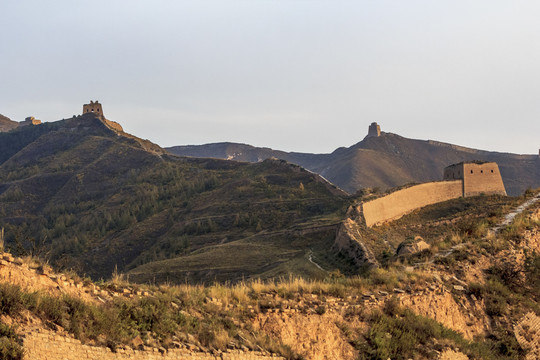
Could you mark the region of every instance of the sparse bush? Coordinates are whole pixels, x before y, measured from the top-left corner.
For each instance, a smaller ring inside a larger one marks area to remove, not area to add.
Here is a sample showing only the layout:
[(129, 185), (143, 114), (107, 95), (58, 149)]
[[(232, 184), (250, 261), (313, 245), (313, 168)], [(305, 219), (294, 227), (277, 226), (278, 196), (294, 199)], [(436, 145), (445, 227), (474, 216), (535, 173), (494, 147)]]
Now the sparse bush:
[(315, 310), (316, 314), (321, 315), (325, 314), (326, 312), (326, 307), (324, 306), (319, 306), (315, 308)]
[(0, 337), (0, 358), (4, 360), (22, 360), (24, 355), (24, 351), (21, 345), (12, 339), (5, 337)]
[(22, 345), (22, 341), (16, 333), (14, 328), (0, 322), (0, 359), (5, 360), (22, 360), (24, 355), (24, 351)]
[(487, 315), (498, 317), (505, 314), (507, 310), (508, 301), (511, 297), (510, 291), (502, 283), (493, 278), (490, 278), (485, 285), (474, 283), (470, 285), (469, 289), (471, 293), (480, 298), (484, 299)]
[(533, 293), (540, 296), (540, 255), (534, 254), (527, 257), (525, 261), (524, 268), (525, 276), (526, 274), (527, 284), (533, 289)]
[(459, 348), (472, 359), (493, 360), (505, 359), (510, 360), (517, 360), (524, 355), (513, 334), (501, 331), (497, 331), (484, 341), (470, 342), (464, 339), (461, 334), (449, 329), (432, 319), (416, 315), (410, 310), (401, 308), (395, 300), (391, 299), (385, 305), (382, 311), (376, 309), (366, 320), (371, 325), (366, 335), (352, 342), (360, 352), (359, 359), (385, 359), (435, 358), (436, 354), (433, 350), (433, 343), (445, 343)]
[(524, 271), (523, 267), (516, 263), (503, 260), (499, 260), (495, 265), (488, 269), (488, 273), (497, 278), (500, 279), (503, 284), (511, 288), (515, 288), (520, 287), (524, 285), (525, 277)]
[(386, 288), (391, 289), (399, 286), (400, 282), (396, 273), (392, 270), (386, 270), (378, 268), (378, 269), (373, 270), (370, 274), (369, 278), (371, 282), (375, 285), (385, 285)]
[(460, 224), (460, 231), (470, 237), (474, 239), (479, 239), (487, 235), (490, 226), (487, 221), (473, 220), (469, 220)]
[(5, 283), (0, 283), (0, 313), (8, 315), (16, 315), (22, 310), (28, 307), (31, 307), (35, 302), (36, 294), (30, 294), (22, 292), (18, 286)]

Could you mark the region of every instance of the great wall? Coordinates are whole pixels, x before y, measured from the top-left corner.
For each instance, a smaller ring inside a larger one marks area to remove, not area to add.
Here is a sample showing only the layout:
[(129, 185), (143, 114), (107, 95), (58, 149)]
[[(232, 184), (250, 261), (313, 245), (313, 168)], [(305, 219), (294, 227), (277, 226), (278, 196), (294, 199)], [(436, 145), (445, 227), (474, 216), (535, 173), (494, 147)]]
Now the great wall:
[[(470, 161), (449, 165), (444, 170), (443, 181), (439, 181), (419, 184), (395, 191), (387, 195), (371, 200), (365, 201), (361, 204), (360, 211), (363, 215), (365, 224), (369, 227), (397, 219), (417, 209), (433, 204), (461, 197), (475, 196), (483, 194), (488, 195), (496, 194), (506, 196), (506, 190), (497, 164), (493, 162)], [(369, 125), (367, 137), (381, 137), (381, 130), (378, 123), (374, 122)]]
[(490, 195), (494, 194), (507, 195), (497, 164), (492, 162), (464, 162), (448, 166), (444, 171), (444, 180), (416, 185), (399, 190), (382, 197), (362, 203), (362, 211), (366, 225), (369, 227), (389, 221), (394, 220), (415, 210), (426, 206), (460, 197), (476, 196), (481, 194)]

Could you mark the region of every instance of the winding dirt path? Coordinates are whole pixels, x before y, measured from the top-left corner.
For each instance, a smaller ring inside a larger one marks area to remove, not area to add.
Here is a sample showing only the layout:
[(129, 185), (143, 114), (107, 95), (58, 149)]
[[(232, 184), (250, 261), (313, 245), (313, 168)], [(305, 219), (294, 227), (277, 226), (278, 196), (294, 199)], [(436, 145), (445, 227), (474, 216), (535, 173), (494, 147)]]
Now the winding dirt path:
[(312, 263), (314, 265), (319, 269), (325, 272), (328, 272), (324, 269), (318, 264), (313, 260), (313, 252), (310, 248), (310, 250), (308, 254), (308, 261)]

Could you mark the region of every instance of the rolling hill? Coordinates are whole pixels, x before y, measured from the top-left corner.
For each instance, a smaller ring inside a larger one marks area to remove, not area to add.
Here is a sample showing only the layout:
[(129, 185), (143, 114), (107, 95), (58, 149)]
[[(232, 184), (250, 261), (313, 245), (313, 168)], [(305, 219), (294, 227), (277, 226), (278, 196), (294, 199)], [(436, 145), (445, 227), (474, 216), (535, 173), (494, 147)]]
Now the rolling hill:
[(268, 277), (293, 273), (316, 277), (324, 274), (309, 262), (308, 253), (325, 254), (324, 265), (331, 269), (339, 265), (339, 260), (327, 254), (334, 241), (336, 230), (349, 202), (346, 194), (317, 175), (281, 160), (269, 160), (257, 163), (244, 163), (213, 159), (194, 159), (172, 156), (156, 145), (123, 132), (119, 125), (91, 114), (65, 120), (20, 128), (0, 135), (0, 227), (5, 228), (5, 245), (17, 254), (38, 254), (45, 257), (58, 268), (70, 268), (97, 279), (109, 277), (115, 268), (122, 272), (130, 272), (130, 278), (137, 281), (206, 282), (230, 280), (235, 281), (254, 276)]
[(386, 189), (410, 183), (433, 181), (442, 179), (443, 169), (450, 164), (473, 160), (494, 161), (498, 163), (508, 195), (518, 195), (528, 188), (540, 187), (540, 157), (536, 155), (522, 155), (478, 150), (430, 140), (417, 140), (405, 138), (395, 134), (383, 132), (380, 137), (367, 137), (358, 143), (348, 148), (340, 148), (329, 154), (291, 153), (263, 148), (257, 148), (249, 145), (229, 143), (223, 143), (192, 146), (178, 146), (167, 148), (171, 153), (182, 156), (205, 157), (255, 162), (272, 157), (282, 159), (294, 163), (319, 174), (351, 194), (365, 187)]

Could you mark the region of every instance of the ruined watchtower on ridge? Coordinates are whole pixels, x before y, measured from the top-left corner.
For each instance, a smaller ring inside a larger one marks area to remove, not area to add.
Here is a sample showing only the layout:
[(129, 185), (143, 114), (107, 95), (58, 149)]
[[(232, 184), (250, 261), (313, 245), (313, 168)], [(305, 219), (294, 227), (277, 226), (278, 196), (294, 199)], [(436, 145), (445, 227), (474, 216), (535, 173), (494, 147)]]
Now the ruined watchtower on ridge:
[(31, 125), (39, 125), (43, 122), (40, 120), (39, 120), (32, 116), (28, 116), (30, 117), (26, 117), (25, 120), (19, 123), (19, 127)]
[(493, 162), (470, 161), (451, 165), (444, 169), (444, 180), (453, 180), (462, 179), (463, 196), (473, 196), (481, 194), (494, 194), (507, 195), (497, 163)]
[(101, 116), (104, 116), (102, 108), (102, 105), (96, 100), (95, 102), (91, 100), (89, 104), (84, 104), (83, 107), (83, 115), (87, 113), (94, 113)]
[(379, 137), (381, 134), (380, 126), (375, 122), (374, 122), (369, 126), (367, 138), (368, 137)]

